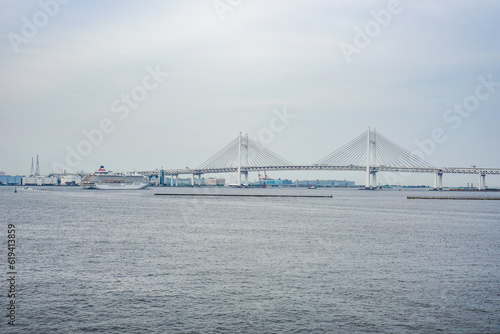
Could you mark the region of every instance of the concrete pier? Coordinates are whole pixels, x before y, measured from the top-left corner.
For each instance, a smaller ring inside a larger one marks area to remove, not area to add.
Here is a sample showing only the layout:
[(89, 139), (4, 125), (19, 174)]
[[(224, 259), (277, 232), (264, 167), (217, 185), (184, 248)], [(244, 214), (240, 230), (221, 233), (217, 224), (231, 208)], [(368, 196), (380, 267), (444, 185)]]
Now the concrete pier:
[(172, 193), (156, 193), (153, 195), (166, 196), (194, 196), (217, 197), (273, 197), (288, 198), (286, 197), (293, 198), (333, 198), (333, 195), (284, 195), (262, 194), (200, 194)]

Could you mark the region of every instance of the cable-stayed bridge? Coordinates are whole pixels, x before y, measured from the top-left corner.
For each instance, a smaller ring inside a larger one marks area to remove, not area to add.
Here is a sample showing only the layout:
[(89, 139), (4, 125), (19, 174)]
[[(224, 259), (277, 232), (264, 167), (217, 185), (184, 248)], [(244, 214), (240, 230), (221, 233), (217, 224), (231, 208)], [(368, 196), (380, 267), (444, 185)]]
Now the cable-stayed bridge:
[(171, 185), (178, 185), (178, 175), (192, 175), (192, 185), (195, 185), (195, 176), (198, 176), (198, 185), (203, 174), (220, 173), (237, 173), (237, 186), (248, 185), (248, 176), (250, 172), (267, 171), (360, 171), (366, 173), (366, 188), (377, 188), (377, 172), (410, 173), (434, 173), (434, 189), (442, 189), (442, 176), (447, 173), (456, 174), (475, 174), (479, 176), (479, 190), (486, 190), (485, 175), (500, 175), (500, 168), (452, 167), (435, 167), (409, 151), (377, 132), (369, 128), (368, 130), (322, 159), (311, 165), (294, 165), (251, 138), (240, 135), (197, 168), (173, 169), (138, 172), (148, 176), (158, 175), (162, 181), (165, 175), (171, 175)]

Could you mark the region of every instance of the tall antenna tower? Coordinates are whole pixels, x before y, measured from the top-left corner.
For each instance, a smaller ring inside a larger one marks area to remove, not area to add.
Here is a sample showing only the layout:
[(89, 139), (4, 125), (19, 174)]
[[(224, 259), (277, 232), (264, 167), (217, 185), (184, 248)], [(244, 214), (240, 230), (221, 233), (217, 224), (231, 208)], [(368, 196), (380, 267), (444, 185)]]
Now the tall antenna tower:
[(39, 163), (39, 158), (37, 153), (37, 158), (36, 167), (35, 176), (40, 176)]

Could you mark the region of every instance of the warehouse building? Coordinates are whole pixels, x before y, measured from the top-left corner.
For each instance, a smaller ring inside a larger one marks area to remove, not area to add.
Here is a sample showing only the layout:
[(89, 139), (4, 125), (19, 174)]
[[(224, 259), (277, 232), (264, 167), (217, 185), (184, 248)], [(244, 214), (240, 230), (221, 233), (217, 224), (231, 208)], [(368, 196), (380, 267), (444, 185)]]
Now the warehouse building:
[(0, 185), (22, 185), (22, 178), (24, 177), (20, 176), (16, 175), (17, 176), (5, 175), (0, 175)]

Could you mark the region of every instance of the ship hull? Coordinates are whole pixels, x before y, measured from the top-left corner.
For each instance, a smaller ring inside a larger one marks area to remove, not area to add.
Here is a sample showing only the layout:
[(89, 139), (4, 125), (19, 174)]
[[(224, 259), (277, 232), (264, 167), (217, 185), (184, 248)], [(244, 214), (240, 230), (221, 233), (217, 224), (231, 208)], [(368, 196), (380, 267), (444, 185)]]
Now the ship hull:
[(125, 184), (121, 183), (123, 184), (95, 184), (93, 188), (92, 186), (90, 189), (109, 190), (137, 190), (144, 189), (148, 187), (148, 184), (141, 183), (139, 184)]
[(148, 187), (148, 184), (143, 183), (141, 184), (80, 184), (81, 188), (86, 189), (111, 190), (137, 190), (144, 189)]

